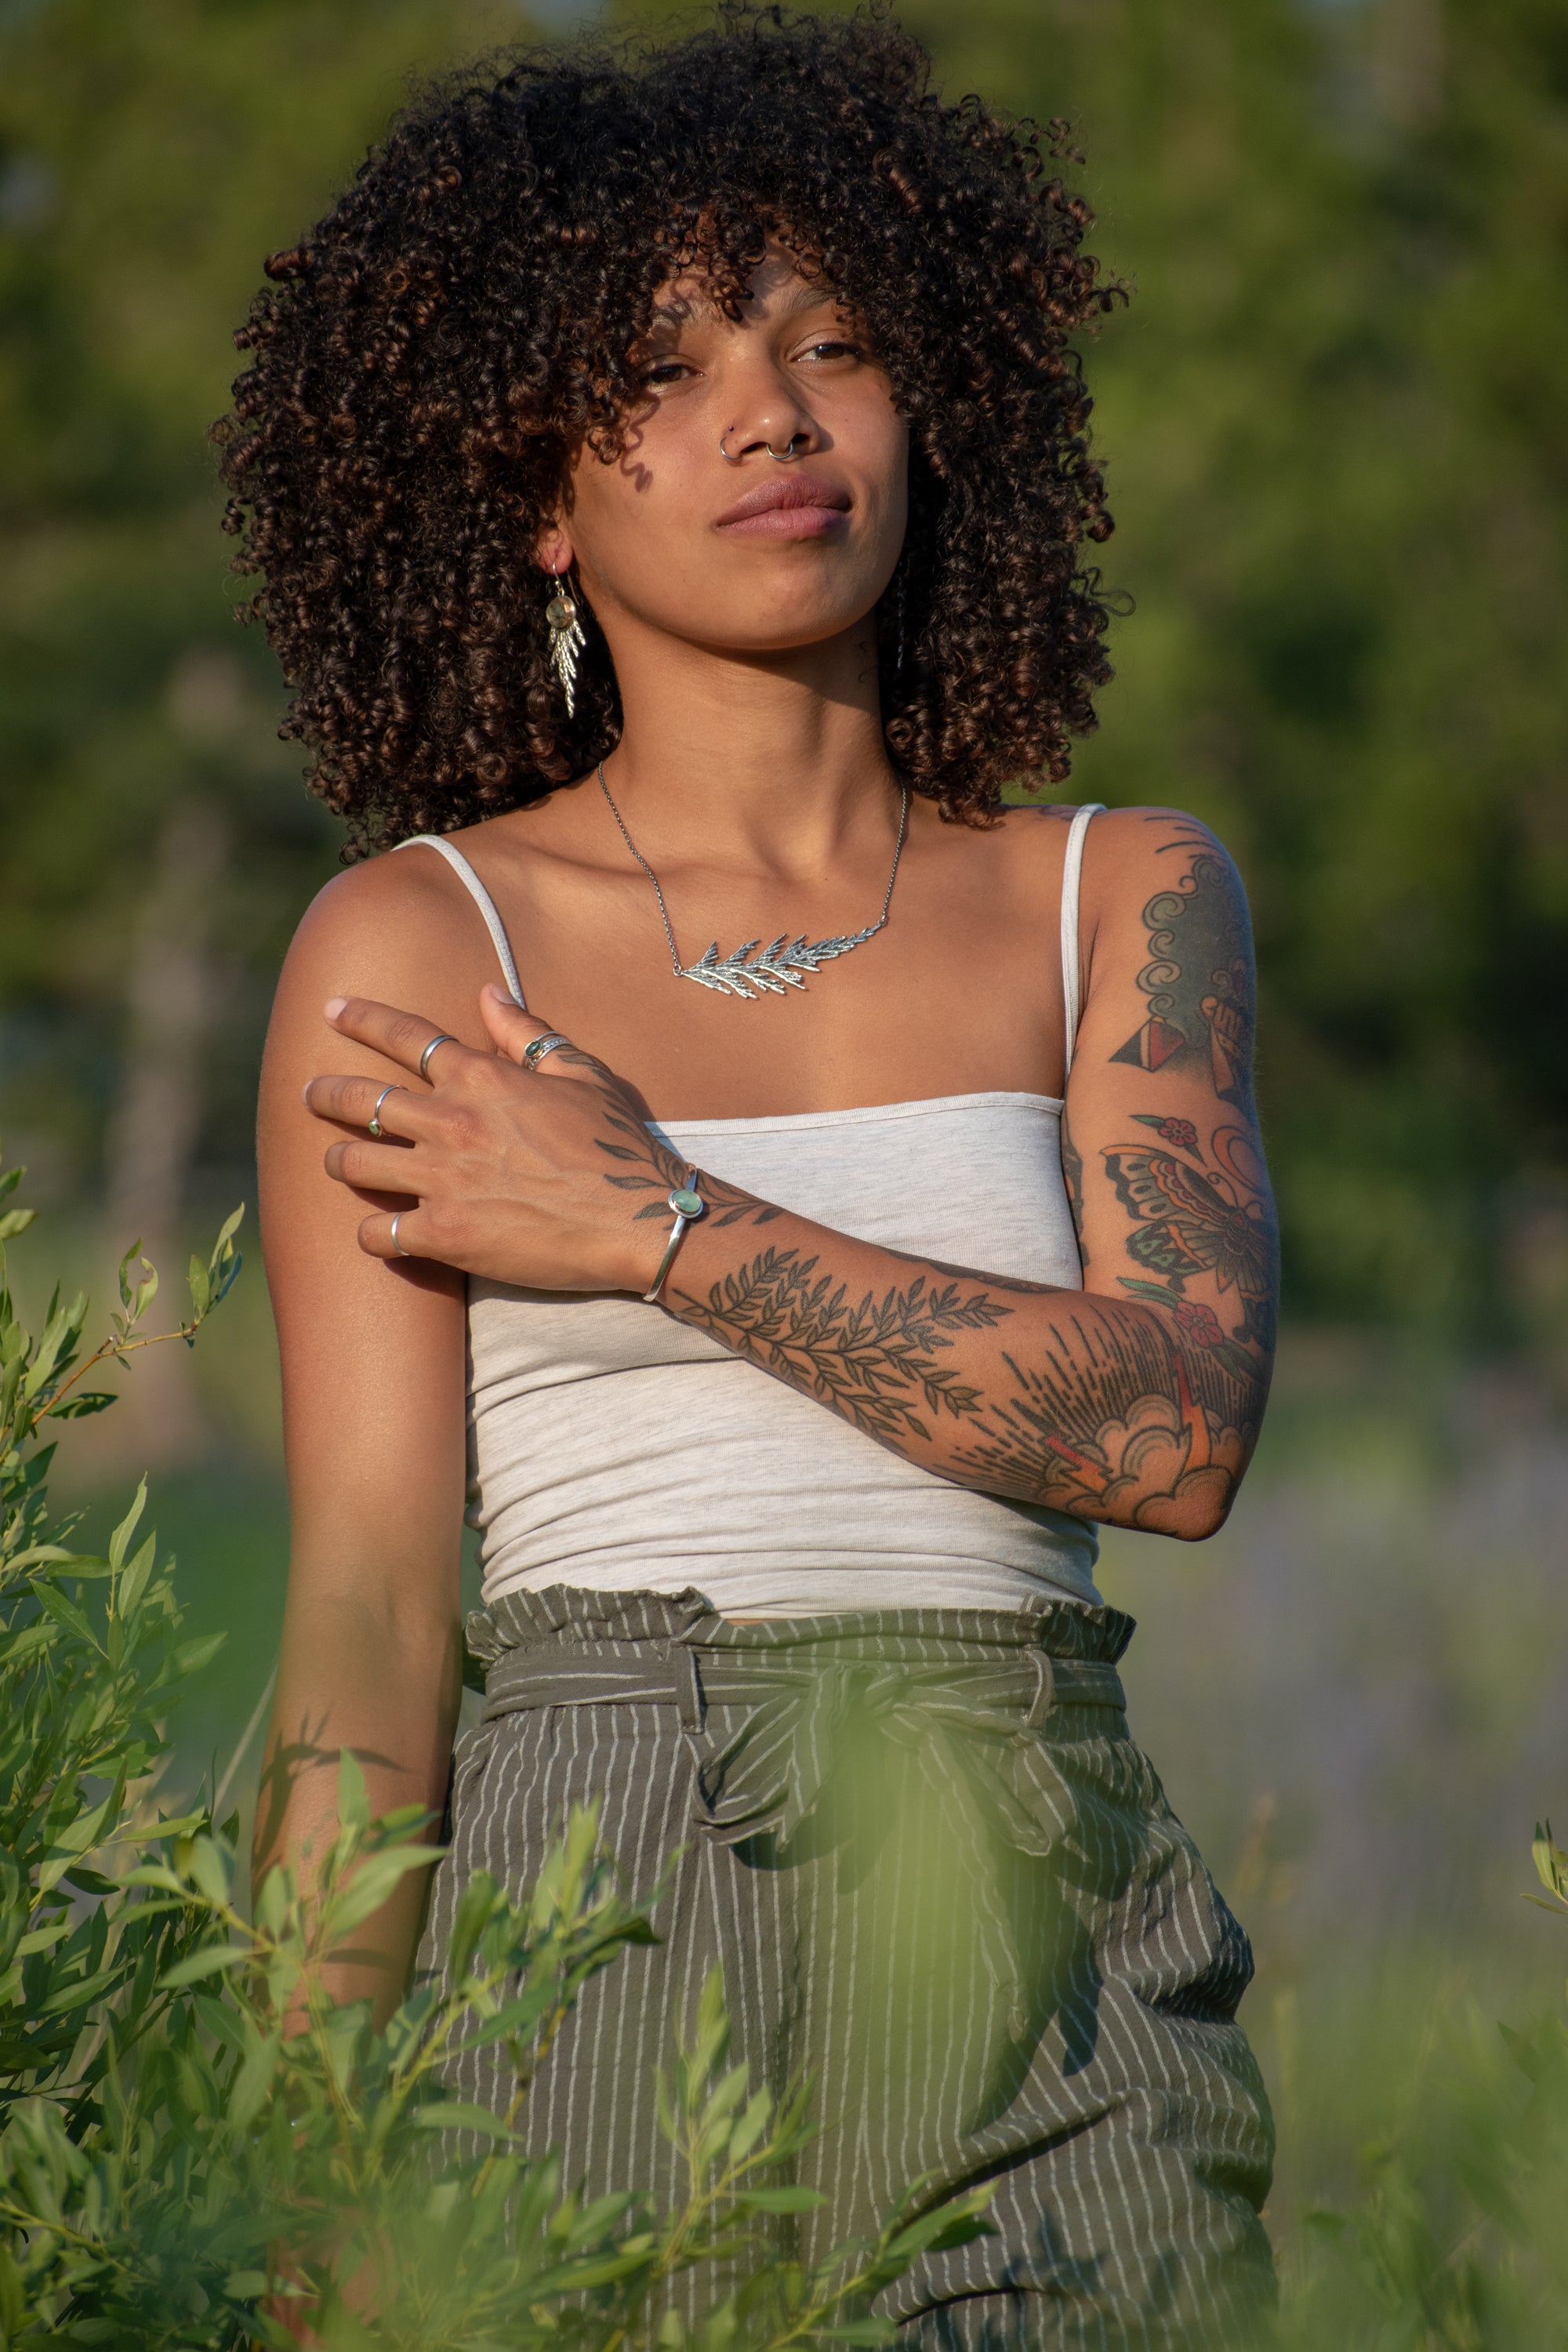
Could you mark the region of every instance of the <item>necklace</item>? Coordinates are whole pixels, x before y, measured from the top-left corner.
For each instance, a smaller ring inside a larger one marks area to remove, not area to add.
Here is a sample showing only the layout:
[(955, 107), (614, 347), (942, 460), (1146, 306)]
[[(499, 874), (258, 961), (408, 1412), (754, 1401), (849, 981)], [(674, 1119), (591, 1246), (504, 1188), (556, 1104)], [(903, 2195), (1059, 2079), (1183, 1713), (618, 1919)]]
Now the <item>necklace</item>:
[(601, 761), (597, 774), (605, 800), (631, 855), (653, 885), (676, 976), (747, 1001), (766, 992), (782, 994), (786, 987), (803, 989), (805, 978), (827, 961), (849, 952), (875, 936), (886, 925), (906, 834), (910, 797), (908, 785), (900, 785), (901, 807), (892, 866), (878, 920), (858, 932), (808, 944), (803, 933), (792, 940), (784, 933), (749, 961), (761, 940), (748, 940), (730, 955), (721, 957), (716, 940), (695, 964), (682, 965), (659, 880), (632, 839), (609, 789)]

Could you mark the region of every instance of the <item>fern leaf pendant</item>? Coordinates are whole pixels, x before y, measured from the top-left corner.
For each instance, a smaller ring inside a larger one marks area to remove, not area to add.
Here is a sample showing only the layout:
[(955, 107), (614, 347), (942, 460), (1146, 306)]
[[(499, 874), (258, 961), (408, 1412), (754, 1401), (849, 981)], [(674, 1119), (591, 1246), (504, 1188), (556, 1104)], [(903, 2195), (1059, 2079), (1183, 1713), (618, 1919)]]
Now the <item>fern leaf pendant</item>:
[(900, 785), (900, 810), (891, 867), (878, 919), (854, 934), (834, 936), (809, 944), (805, 936), (782, 934), (758, 954), (759, 940), (750, 940), (730, 954), (721, 957), (716, 940), (693, 965), (682, 964), (658, 877), (633, 840), (607, 784), (602, 761), (596, 772), (604, 797), (629, 853), (652, 885), (676, 976), (739, 1001), (756, 1001), (764, 994), (782, 995), (789, 989), (803, 989), (806, 979), (826, 962), (850, 951), (875, 937), (886, 926), (908, 826), (910, 794), (908, 785)]
[(676, 965), (679, 975), (712, 990), (750, 1001), (765, 993), (783, 994), (786, 988), (803, 989), (806, 977), (825, 963), (866, 942), (881, 926), (877, 924), (856, 934), (831, 938), (809, 945), (802, 934), (792, 941), (783, 934), (753, 959), (752, 952), (761, 944), (755, 940), (747, 941), (728, 956), (721, 956), (715, 940), (693, 966)]

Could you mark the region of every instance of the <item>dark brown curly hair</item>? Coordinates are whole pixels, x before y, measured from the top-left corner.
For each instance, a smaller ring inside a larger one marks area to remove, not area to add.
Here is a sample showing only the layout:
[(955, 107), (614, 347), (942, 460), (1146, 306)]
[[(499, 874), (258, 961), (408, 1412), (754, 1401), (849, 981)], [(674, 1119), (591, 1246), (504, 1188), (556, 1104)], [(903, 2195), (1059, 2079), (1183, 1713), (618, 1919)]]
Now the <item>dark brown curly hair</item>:
[(593, 633), (571, 719), (546, 659), (545, 593), (533, 548), (579, 447), (612, 456), (639, 394), (633, 355), (670, 274), (696, 270), (733, 316), (772, 235), (860, 318), (910, 426), (910, 527), (890, 592), (902, 626), (882, 630), (882, 704), (889, 758), (950, 818), (984, 821), (1009, 781), (1059, 782), (1105, 678), (1107, 608), (1081, 551), (1112, 529), (1085, 434), (1090, 406), (1070, 338), (1119, 295), (1079, 247), (1091, 215), (1052, 169), (1065, 137), (936, 95), (926, 54), (879, 9), (831, 22), (732, 0), (711, 27), (673, 44), (512, 54), (427, 89), (397, 121), (331, 213), (296, 247), (275, 255), (237, 345), (254, 355), (215, 430), (240, 572), (263, 577), (245, 613), (262, 620), (294, 694), (283, 733), (310, 746), (310, 785), (350, 825), (353, 849), (479, 822), (588, 772), (619, 740), (619, 700), (605, 646)]

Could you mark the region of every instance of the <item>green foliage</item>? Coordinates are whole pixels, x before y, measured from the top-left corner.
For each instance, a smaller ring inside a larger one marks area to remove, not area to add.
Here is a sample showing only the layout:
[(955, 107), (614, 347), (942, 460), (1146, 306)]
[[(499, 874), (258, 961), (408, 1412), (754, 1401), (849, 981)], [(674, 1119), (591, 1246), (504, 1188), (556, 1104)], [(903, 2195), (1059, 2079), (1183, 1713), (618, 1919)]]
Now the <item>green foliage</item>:
[(1557, 682), (1568, 625), (1568, 490), (1557, 421), (1568, 406), (1568, 139), (1563, 13), (1536, 0), (1343, 0), (1332, 6), (1295, 0), (980, 0), (959, 14), (911, 5), (956, 83), (1075, 126), (1102, 250), (1133, 296), (1089, 355), (1118, 530), (1103, 563), (1138, 605), (1112, 642), (1119, 675), (1075, 774), (1075, 795), (1192, 807), (1234, 847), (1255, 904), (1260, 959), (1261, 1103), (1279, 1174), (1289, 1297), (1298, 1308), (1494, 1335), (1561, 1322), (1563, 1265), (1549, 1272), (1544, 1212), (1562, 1196), (1568, 1125), (1553, 977), (1568, 953), (1568, 856), (1563, 826)]
[[(207, 1807), (165, 1817), (153, 1801), (169, 1709), (222, 1639), (184, 1640), (171, 1566), (142, 1529), (144, 1486), (99, 1559), (70, 1548), (71, 1522), (50, 1525), (47, 1425), (113, 1402), (81, 1384), (109, 1357), (123, 1364), (153, 1339), (142, 1328), (158, 1277), (128, 1252), (108, 1337), (83, 1354), (84, 1301), (54, 1302), (36, 1336), (15, 1313), (0, 1246), (0, 2347), (32, 2342), (177, 2352), (295, 2343), (300, 2326), (341, 2352), (473, 2352), (541, 2345), (569, 2352), (721, 2352), (886, 2341), (868, 2303), (924, 2250), (962, 2244), (983, 2230), (986, 2189), (930, 2211), (913, 2196), (874, 2241), (845, 2243), (810, 2269), (788, 2258), (788, 2217), (821, 2201), (786, 2176), (810, 2135), (804, 2083), (780, 2100), (728, 2061), (729, 2026), (716, 1975), (660, 2088), (663, 2126), (683, 2160), (686, 2196), (668, 2216), (632, 2192), (584, 2204), (552, 2158), (525, 2158), (516, 2129), (531, 2077), (588, 1979), (653, 1933), (647, 1903), (626, 1900), (589, 1811), (574, 1812), (534, 1887), (518, 1898), (481, 1874), (463, 1891), (443, 1979), (418, 1982), (382, 2026), (367, 2003), (331, 2000), (322, 1974), (401, 1878), (437, 1859), (417, 1807), (372, 1820), (359, 1765), (342, 1758), (333, 1839), (309, 1871), (275, 1867), (245, 1908), (236, 1821), (216, 1823)], [(461, 2103), (447, 2090), (443, 2070), (467, 2052), (500, 2042), (516, 2088), (504, 2116)], [(191, 1339), (238, 1273), (235, 1215), (190, 1274), (191, 1313), (166, 1339)], [(27, 1212), (9, 1210), (5, 1235), (25, 1229)]]
[[(633, 2192), (584, 2203), (552, 2158), (528, 2159), (516, 2131), (531, 2078), (588, 1979), (654, 1935), (651, 1900), (627, 1899), (588, 1811), (567, 1822), (536, 1885), (518, 1897), (481, 1874), (461, 1898), (444, 1979), (416, 1983), (386, 2022), (325, 1996), (321, 1976), (400, 1878), (436, 1859), (416, 1809), (373, 1821), (353, 1758), (341, 1762), (336, 1834), (309, 1875), (275, 1868), (246, 1910), (236, 1829), (202, 1804), (169, 1818), (154, 1801), (169, 1711), (216, 1646), (184, 1637), (169, 1561), (159, 1561), (141, 1490), (100, 1557), (72, 1548), (73, 1522), (51, 1520), (46, 1484), (55, 1423), (103, 1406), (93, 1369), (142, 1349), (157, 1276), (128, 1252), (107, 1337), (84, 1349), (85, 1303), (53, 1299), (36, 1334), (16, 1317), (0, 1244), (0, 2345), (110, 2345), (133, 2352), (285, 2352), (305, 2325), (331, 2352), (774, 2352), (894, 2339), (871, 2304), (919, 2255), (983, 2233), (986, 2190), (927, 2211), (917, 2187), (875, 2240), (840, 2245), (813, 2269), (792, 2258), (791, 2218), (820, 2201), (790, 2176), (812, 2132), (804, 2083), (777, 2098), (734, 2062), (717, 1976), (659, 2083), (660, 2116), (686, 2186), (668, 2212)], [(1361, 2194), (1347, 2210), (1312, 2213), (1288, 2252), (1279, 2352), (1549, 2352), (1568, 2321), (1568, 2243), (1559, 2223), (1568, 2176), (1568, 2026), (1562, 2011), (1500, 2036), (1474, 2012), (1433, 2018), (1432, 2053), (1387, 2130), (1363, 2152)], [(461, 2103), (446, 2087), (448, 2061), (495, 2042), (505, 2045), (516, 2092), (502, 2116)], [(235, 1279), (234, 1218), (192, 1274), (190, 1314), (163, 1339), (191, 1339)], [(1543, 1825), (1533, 1843), (1542, 1907), (1568, 1918), (1568, 1856)], [(4, 1237), (25, 1231), (28, 1212), (8, 1207)]]
[(1519, 2032), (1497, 2028), (1469, 2008), (1437, 2031), (1434, 2084), (1422, 2085), (1399, 2125), (1361, 2151), (1361, 2196), (1350, 2211), (1320, 2210), (1308, 2216), (1309, 2239), (1280, 2334), (1280, 2352), (1310, 2352), (1335, 2345), (1361, 2352), (1557, 2352), (1568, 2326), (1568, 2247), (1561, 2223), (1568, 2183), (1568, 2021), (1560, 2011)]
[[(1560, 421), (1568, 406), (1568, 86), (1560, 10), (1544, 0), (904, 0), (947, 88), (1077, 125), (1102, 249), (1135, 298), (1089, 355), (1119, 526), (1106, 575), (1138, 602), (1113, 646), (1120, 675), (1074, 782), (1084, 796), (1191, 806), (1234, 845), (1256, 903), (1263, 973), (1263, 1099), (1280, 1181), (1289, 1293), (1299, 1308), (1460, 1331), (1552, 1334), (1568, 1300), (1560, 1223), (1568, 1139), (1556, 1007), (1568, 942), (1557, 684), (1568, 594), (1568, 493)], [(279, 688), (262, 646), (231, 629), (205, 435), (234, 367), (228, 341), (271, 248), (289, 243), (344, 180), (416, 70), (538, 28), (508, 0), (53, 0), (0, 15), (0, 752), (16, 809), (0, 893), (0, 988), (28, 1012), (49, 1096), (13, 1079), (13, 1099), (89, 1163), (102, 1111), (90, 1077), (116, 1014), (127, 922), (164, 812), (193, 794), (221, 800), (239, 845), (222, 908), (225, 949), (246, 976), (209, 1080), (214, 1138), (245, 1122), (268, 974), (333, 840), (290, 782), (298, 762), (268, 740)], [(686, 11), (668, 0), (616, 0), (612, 18), (656, 26)], [(51, 1042), (90, 1021), (64, 1096)]]
[[(106, 2005), (131, 1993), (148, 2028), (162, 2015), (161, 1969), (184, 1932), (91, 1868), (89, 1858), (140, 1833), (140, 1796), (167, 1749), (162, 1721), (180, 1688), (216, 1652), (216, 1640), (182, 1640), (170, 1567), (157, 1564), (154, 1537), (134, 1543), (146, 1496), (143, 1486), (100, 1558), (71, 1548), (71, 1522), (50, 1528), (45, 1482), (54, 1448), (49, 1424), (100, 1411), (112, 1399), (82, 1384), (109, 1358), (123, 1364), (149, 1340), (139, 1328), (158, 1284), (146, 1262), (132, 1281), (132, 1250), (120, 1267), (121, 1307), (102, 1344), (81, 1353), (86, 1299), (52, 1297), (41, 1332), (30, 1334), (17, 1319), (7, 1278), (5, 1243), (26, 1227), (31, 1213), (12, 1208), (0, 1220), (0, 2110), (47, 2090), (69, 2124), (100, 2095), (110, 2057), (97, 2022)], [(238, 1273), (234, 1215), (205, 1265), (193, 1260), (190, 1315), (172, 1336), (190, 1340)], [(0, 1174), (0, 1198), (13, 1193), (20, 1171)]]

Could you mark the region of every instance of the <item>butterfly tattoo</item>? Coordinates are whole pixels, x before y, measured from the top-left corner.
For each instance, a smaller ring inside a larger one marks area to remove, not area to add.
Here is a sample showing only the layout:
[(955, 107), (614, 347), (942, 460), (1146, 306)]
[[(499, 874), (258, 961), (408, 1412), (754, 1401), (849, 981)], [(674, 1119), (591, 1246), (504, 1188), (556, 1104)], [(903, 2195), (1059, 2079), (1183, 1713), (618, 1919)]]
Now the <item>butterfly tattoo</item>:
[(1172, 1153), (1152, 1149), (1121, 1149), (1106, 1151), (1103, 1156), (1120, 1202), (1138, 1222), (1128, 1244), (1131, 1255), (1152, 1271), (1167, 1276), (1212, 1273), (1221, 1291), (1235, 1287), (1245, 1297), (1266, 1297), (1271, 1285), (1268, 1233), (1260, 1213), (1236, 1201), (1224, 1179), (1213, 1179), (1186, 1166)]

